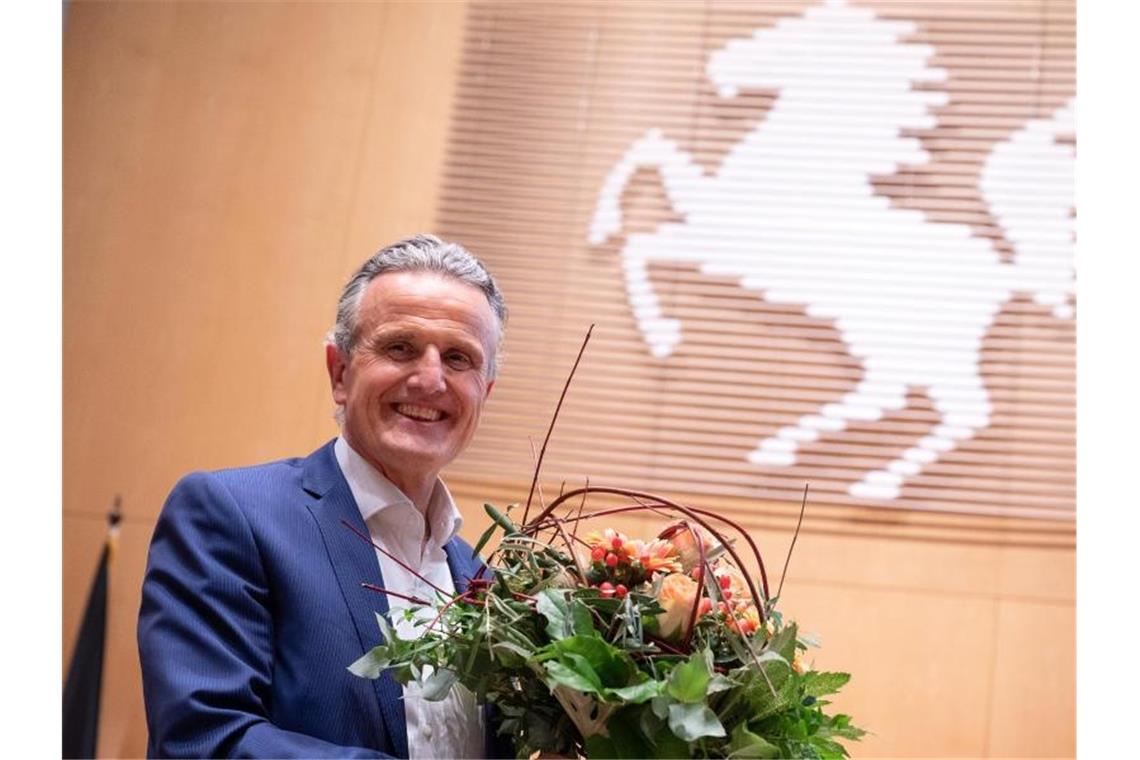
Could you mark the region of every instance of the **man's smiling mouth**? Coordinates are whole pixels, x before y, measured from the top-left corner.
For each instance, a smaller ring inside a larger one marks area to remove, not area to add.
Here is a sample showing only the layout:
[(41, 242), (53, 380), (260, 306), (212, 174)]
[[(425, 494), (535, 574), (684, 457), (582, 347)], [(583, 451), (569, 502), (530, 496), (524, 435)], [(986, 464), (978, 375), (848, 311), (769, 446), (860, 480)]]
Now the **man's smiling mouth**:
[(405, 403), (406, 404), (396, 404), (395, 409), (398, 413), (406, 417), (421, 421), (433, 422), (441, 419), (445, 416), (443, 412), (437, 409)]

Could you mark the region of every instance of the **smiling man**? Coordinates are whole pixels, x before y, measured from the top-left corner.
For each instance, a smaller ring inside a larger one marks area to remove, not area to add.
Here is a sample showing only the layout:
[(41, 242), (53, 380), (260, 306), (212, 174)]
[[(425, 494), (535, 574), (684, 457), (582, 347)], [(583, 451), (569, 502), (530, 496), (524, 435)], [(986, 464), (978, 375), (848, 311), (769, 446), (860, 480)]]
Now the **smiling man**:
[[(422, 234), (387, 247), (369, 259), (345, 285), (324, 353), (341, 435), (309, 456), (252, 467), (188, 475), (175, 487), (160, 515), (149, 553), (138, 631), (149, 735), (148, 755), (167, 757), (478, 757), (509, 754), (468, 692), (458, 688), (441, 702), (422, 700), (414, 684), (404, 689), (388, 675), (370, 682), (351, 675), (345, 667), (381, 641), (375, 612), (387, 614), (402, 638), (416, 636), (418, 624), (401, 615), (412, 597), (435, 602), (462, 588), (479, 567), (470, 547), (456, 536), (462, 519), (439, 474), (471, 441), (494, 382), (506, 311), (500, 291), (483, 265), (461, 246)], [(370, 591), (364, 583), (393, 591), (390, 595)]]

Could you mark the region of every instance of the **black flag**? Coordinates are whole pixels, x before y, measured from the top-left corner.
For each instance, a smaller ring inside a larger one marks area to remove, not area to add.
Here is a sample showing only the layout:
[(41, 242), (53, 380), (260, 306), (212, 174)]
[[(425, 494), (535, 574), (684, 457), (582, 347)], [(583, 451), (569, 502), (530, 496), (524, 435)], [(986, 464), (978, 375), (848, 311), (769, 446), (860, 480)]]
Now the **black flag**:
[(101, 553), (77, 639), (63, 692), (62, 727), (62, 758), (95, 758), (100, 707), (100, 700), (106, 631), (108, 584), (108, 571), (120, 519), (119, 502), (117, 497), (113, 510), (108, 516), (109, 528), (107, 540)]

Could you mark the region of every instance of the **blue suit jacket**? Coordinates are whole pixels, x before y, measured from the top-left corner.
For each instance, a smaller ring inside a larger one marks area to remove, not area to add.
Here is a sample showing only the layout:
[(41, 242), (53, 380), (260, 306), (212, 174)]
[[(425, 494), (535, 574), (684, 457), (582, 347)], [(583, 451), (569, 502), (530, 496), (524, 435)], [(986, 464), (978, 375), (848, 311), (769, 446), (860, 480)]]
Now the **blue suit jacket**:
[[(150, 548), (137, 629), (149, 734), (148, 755), (167, 757), (408, 757), (402, 688), (386, 673), (374, 682), (351, 675), (346, 666), (382, 641), (374, 612), (388, 613), (386, 596), (360, 587), (363, 582), (383, 585), (375, 550), (342, 524), (343, 519), (367, 535), (367, 529), (335, 459), (331, 442), (308, 457), (225, 471), (190, 474), (177, 484), (160, 513)], [(480, 566), (468, 544), (456, 538), (444, 546), (458, 591)], [(501, 754), (501, 745), (488, 745), (488, 755)]]

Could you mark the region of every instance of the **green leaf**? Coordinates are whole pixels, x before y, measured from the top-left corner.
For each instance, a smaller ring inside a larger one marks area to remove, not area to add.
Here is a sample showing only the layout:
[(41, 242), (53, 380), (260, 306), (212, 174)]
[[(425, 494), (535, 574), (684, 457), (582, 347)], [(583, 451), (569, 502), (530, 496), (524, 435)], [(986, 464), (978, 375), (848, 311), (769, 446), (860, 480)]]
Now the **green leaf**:
[(810, 671), (802, 675), (802, 683), (805, 695), (818, 697), (838, 692), (851, 678), (850, 674), (841, 672), (824, 672)]
[(601, 686), (613, 688), (628, 686), (636, 673), (638, 668), (630, 656), (625, 652), (613, 646), (600, 637), (576, 635), (562, 640), (553, 642), (538, 655), (539, 660), (549, 659), (552, 655), (566, 664), (568, 658), (575, 660), (580, 657), (601, 680)]
[(391, 662), (386, 646), (381, 645), (373, 649), (348, 666), (348, 670), (357, 676), (369, 679), (377, 679), (383, 671), (388, 668)]
[(506, 667), (523, 667), (530, 656), (531, 652), (519, 645), (506, 641), (496, 641), (490, 647), (493, 654), (497, 656), (499, 661)]
[(587, 757), (598, 760), (609, 758), (618, 758), (617, 750), (613, 742), (608, 736), (604, 736), (600, 734), (596, 734), (586, 738), (585, 747)]
[(484, 509), (493, 521), (503, 528), (508, 535), (518, 533), (517, 527), (513, 521), (502, 513), (489, 503), (484, 503)]
[(546, 589), (538, 593), (536, 600), (536, 611), (547, 620), (546, 632), (554, 640), (561, 640), (574, 635), (574, 629), (570, 608), (570, 602), (565, 591), (554, 589)]
[[(670, 758), (685, 759), (690, 758), (693, 754), (690, 750), (689, 743), (676, 736), (667, 726), (667, 708), (662, 712), (663, 717), (658, 717), (649, 705), (643, 705), (638, 709), (639, 715), (637, 722), (639, 732), (652, 743), (654, 750), (650, 757), (661, 759)], [(625, 712), (617, 714), (624, 718)], [(617, 715), (609, 720), (614, 721)]]
[(675, 704), (669, 705), (668, 721), (670, 728), (677, 737), (690, 742), (703, 737), (722, 737), (726, 735), (725, 729), (713, 711), (705, 704)]
[(731, 689), (736, 685), (733, 680), (720, 673), (714, 672), (711, 677), (707, 693), (710, 695)]
[(708, 691), (712, 668), (712, 655), (710, 650), (705, 649), (694, 653), (688, 660), (676, 666), (669, 675), (667, 683), (667, 693), (675, 700), (686, 703), (703, 703)]
[(497, 523), (493, 522), (481, 535), (475, 546), (474, 545), (470, 558), (475, 559), (488, 542), (493, 535), (496, 529), (500, 527)]
[(572, 599), (570, 603), (570, 608), (573, 630), (576, 635), (585, 636), (600, 637), (601, 635), (596, 629), (594, 625), (594, 619), (590, 611), (589, 607), (578, 599)]
[(781, 757), (779, 747), (767, 741), (760, 736), (748, 730), (746, 724), (741, 723), (734, 728), (728, 748), (727, 757), (735, 759), (754, 758), (772, 759)]
[(650, 757), (653, 753), (653, 747), (649, 741), (638, 729), (637, 722), (634, 718), (634, 712), (630, 710), (622, 710), (615, 714), (607, 721), (606, 726), (612, 746), (613, 752), (612, 757), (619, 758), (643, 758)]
[(447, 669), (441, 669), (436, 671), (422, 682), (421, 695), (426, 701), (441, 701), (447, 696), (458, 679), (457, 673)]
[(549, 678), (548, 685), (564, 685), (572, 689), (588, 693), (599, 693), (603, 687), (596, 673), (591, 668), (586, 672), (558, 661), (552, 661), (545, 664)]
[(631, 704), (639, 704), (659, 696), (664, 688), (664, 684), (658, 681), (650, 679), (641, 683), (619, 688), (607, 689), (606, 696), (612, 696), (621, 701)]
[(788, 663), (792, 662), (794, 658), (796, 641), (797, 627), (796, 623), (790, 623), (776, 634), (767, 645), (766, 650), (778, 652)]

